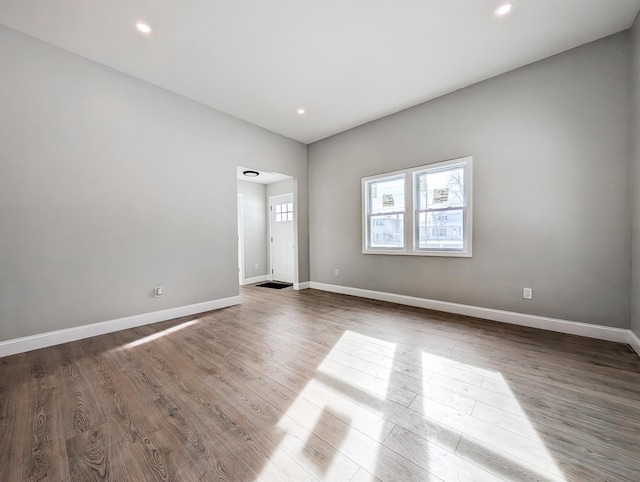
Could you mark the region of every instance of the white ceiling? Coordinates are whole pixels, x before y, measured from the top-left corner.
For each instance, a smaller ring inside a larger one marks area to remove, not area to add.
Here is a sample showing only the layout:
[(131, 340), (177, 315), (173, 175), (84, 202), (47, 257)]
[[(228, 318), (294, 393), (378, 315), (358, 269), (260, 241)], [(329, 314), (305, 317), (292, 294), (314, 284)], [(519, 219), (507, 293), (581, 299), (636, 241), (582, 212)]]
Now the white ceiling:
[[(57, 46), (109, 66), (288, 137), (308, 143), (417, 104), (493, 76), (630, 27), (640, 7), (640, 0), (512, 0), (514, 7), (510, 15), (498, 19), (493, 12), (504, 0), (207, 0), (131, 0), (127, 1), (103, 0), (0, 0), (0, 23)], [(148, 37), (135, 30), (135, 22), (144, 20), (154, 29)], [(295, 111), (302, 106), (307, 112), (300, 117)]]
[[(261, 171), (256, 169), (239, 166), (237, 166), (237, 179), (239, 180), (262, 184), (270, 184), (290, 179), (294, 179), (292, 177), (284, 174)], [(249, 177), (244, 175), (243, 172), (247, 170), (251, 170), (259, 173), (258, 177)]]

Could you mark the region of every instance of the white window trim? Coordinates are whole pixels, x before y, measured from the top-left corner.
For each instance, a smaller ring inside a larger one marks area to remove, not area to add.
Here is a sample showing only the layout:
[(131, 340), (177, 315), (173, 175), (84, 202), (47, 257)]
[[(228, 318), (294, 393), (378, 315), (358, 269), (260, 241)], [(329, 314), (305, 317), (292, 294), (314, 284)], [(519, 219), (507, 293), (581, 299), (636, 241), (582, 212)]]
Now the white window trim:
[[(472, 257), (473, 202), (473, 160), (472, 155), (460, 158), (454, 159), (362, 178), (361, 182), (362, 208), (361, 216), (362, 220), (362, 254), (369, 254), (428, 256), (451, 257)], [(414, 229), (416, 221), (416, 212), (414, 208), (417, 194), (415, 187), (416, 181), (416, 174), (435, 169), (440, 169), (462, 164), (466, 164), (465, 173), (466, 207), (465, 205), (463, 227), (465, 235), (464, 244), (467, 248), (463, 250), (430, 249), (416, 248), (417, 234)], [(404, 214), (405, 242), (405, 248), (368, 248), (368, 224), (369, 212), (367, 186), (367, 182), (403, 175), (405, 179), (405, 210)]]

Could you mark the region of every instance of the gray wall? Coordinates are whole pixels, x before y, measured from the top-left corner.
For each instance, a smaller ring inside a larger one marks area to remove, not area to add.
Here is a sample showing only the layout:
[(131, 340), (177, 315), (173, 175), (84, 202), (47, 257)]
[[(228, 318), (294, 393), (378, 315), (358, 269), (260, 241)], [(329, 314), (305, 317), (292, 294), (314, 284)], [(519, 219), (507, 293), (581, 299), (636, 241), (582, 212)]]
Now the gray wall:
[(633, 111), (632, 134), (632, 153), (631, 157), (632, 179), (632, 207), (633, 211), (632, 220), (632, 274), (631, 297), (631, 329), (640, 337), (640, 14), (636, 19), (631, 33), (632, 79), (632, 107)]
[[(307, 231), (307, 184), (306, 147), (156, 87), (0, 26), (0, 340), (7, 339), (232, 296), (238, 294), (236, 223), (236, 164), (296, 176), (300, 193), (301, 231)], [(308, 244), (301, 244), (300, 279), (308, 279)], [(153, 286), (163, 285), (165, 295), (155, 300), (151, 294)]]
[[(630, 243), (629, 128), (629, 34), (625, 32), (547, 59), (310, 145), (309, 150), (310, 248), (312, 281), (362, 288), (624, 328), (629, 326)], [(454, 258), (372, 255), (361, 255), (361, 182), (362, 177), (467, 155), (474, 156), (474, 258)], [(534, 300), (522, 300), (522, 287), (533, 287)], [(340, 277), (332, 275), (335, 268), (340, 268)]]
[[(267, 211), (266, 188), (264, 184), (248, 182), (239, 180), (237, 183), (237, 192), (242, 194), (243, 212), (244, 246), (244, 278), (247, 279), (268, 274), (268, 260), (266, 240), (267, 240)], [(258, 270), (254, 267), (258, 263)]]

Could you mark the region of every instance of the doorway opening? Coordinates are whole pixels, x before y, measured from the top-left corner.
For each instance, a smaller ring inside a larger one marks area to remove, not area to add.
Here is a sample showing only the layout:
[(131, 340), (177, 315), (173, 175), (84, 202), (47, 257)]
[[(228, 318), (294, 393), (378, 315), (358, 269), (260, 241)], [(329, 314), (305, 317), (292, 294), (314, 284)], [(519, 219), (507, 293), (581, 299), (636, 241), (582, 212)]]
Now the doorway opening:
[[(268, 281), (281, 281), (296, 284), (298, 277), (297, 226), (297, 180), (291, 176), (242, 166), (237, 166), (237, 189), (238, 261), (239, 285), (245, 285)], [(248, 170), (250, 177), (244, 174)]]

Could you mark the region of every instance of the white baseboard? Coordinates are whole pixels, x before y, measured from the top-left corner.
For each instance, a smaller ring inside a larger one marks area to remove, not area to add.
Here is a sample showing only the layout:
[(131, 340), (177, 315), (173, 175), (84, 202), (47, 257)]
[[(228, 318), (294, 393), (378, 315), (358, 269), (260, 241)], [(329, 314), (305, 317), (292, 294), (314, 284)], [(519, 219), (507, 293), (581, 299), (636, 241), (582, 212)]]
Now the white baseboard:
[[(309, 288), (395, 303), (492, 320), (507, 323), (628, 344), (640, 355), (640, 338), (631, 330), (602, 326), (519, 313), (460, 304), (427, 299), (315, 282), (294, 283), (294, 290), (301, 290)], [(227, 307), (240, 304), (240, 296), (232, 297), (184, 306), (70, 328), (0, 342), (0, 358), (15, 354), (144, 325)]]
[(234, 305), (240, 304), (240, 296), (231, 297), (147, 313), (101, 322), (44, 333), (0, 342), (0, 358), (11, 355), (82, 339), (144, 325), (209, 311), (223, 308)]
[[(603, 326), (520, 313), (461, 304), (428, 299), (395, 294), (321, 283), (311, 281), (310, 287), (314, 289), (373, 299), (429, 309), (475, 317), (495, 321), (529, 327), (605, 340), (627, 344), (630, 344), (630, 330)], [(638, 347), (633, 347), (639, 352)]]
[(630, 346), (634, 349), (636, 353), (640, 356), (640, 338), (631, 330), (629, 330), (629, 338), (628, 342)]
[(259, 276), (245, 279), (243, 279), (242, 285), (247, 285), (262, 282), (270, 281), (271, 279), (269, 275), (263, 275)]

